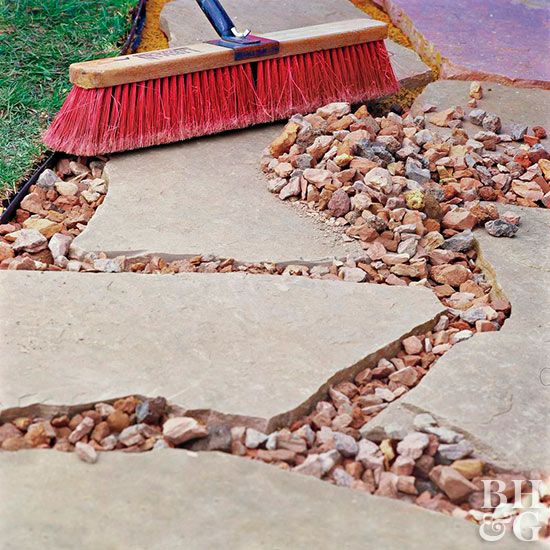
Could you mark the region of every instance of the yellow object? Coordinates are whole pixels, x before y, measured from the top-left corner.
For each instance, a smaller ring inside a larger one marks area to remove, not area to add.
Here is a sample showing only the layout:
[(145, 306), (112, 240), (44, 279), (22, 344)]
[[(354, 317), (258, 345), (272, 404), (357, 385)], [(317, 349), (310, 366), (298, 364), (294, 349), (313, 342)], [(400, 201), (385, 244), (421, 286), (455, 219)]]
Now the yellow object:
[(414, 210), (421, 210), (424, 206), (425, 202), (424, 199), (424, 194), (421, 190), (417, 189), (408, 192), (404, 194), (406, 202), (408, 208)]
[(369, 15), (371, 18), (376, 19), (388, 24), (388, 35), (390, 39), (404, 46), (412, 49), (412, 45), (408, 37), (397, 27), (393, 24), (390, 18), (383, 10), (379, 8), (370, 0), (351, 0), (352, 3), (358, 8)]
[(450, 466), (456, 470), (469, 480), (482, 475), (483, 473), (483, 463), (481, 460), (473, 459), (464, 459), (460, 460), (455, 460)]
[(348, 154), (341, 154), (339, 155), (338, 155), (334, 158), (334, 162), (340, 167), (348, 166), (353, 159), (354, 157)]
[(169, 48), (168, 47), (168, 40), (160, 28), (160, 14), (163, 7), (172, 0), (148, 0), (146, 4), (146, 19), (142, 34), (141, 42), (136, 52), (144, 52)]
[(392, 446), (390, 439), (384, 439), (380, 445), (380, 449), (384, 456), (385, 466), (388, 470), (391, 463), (395, 457), (395, 453)]

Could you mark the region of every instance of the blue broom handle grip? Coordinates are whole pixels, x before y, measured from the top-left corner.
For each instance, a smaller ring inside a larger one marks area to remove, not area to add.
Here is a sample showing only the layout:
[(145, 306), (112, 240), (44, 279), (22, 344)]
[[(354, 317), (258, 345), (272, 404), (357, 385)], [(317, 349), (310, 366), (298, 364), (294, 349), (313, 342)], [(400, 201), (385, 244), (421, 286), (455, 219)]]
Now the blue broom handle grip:
[(231, 19), (221, 4), (218, 0), (196, 0), (198, 4), (220, 37), (225, 38), (235, 38), (231, 30), (234, 29), (234, 25)]

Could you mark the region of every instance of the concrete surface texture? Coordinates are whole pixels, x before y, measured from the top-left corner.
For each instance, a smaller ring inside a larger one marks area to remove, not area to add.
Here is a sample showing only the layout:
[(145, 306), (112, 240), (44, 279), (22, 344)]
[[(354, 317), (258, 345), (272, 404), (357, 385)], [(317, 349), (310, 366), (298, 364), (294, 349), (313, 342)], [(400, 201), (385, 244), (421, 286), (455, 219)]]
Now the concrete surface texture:
[[(259, 549), (280, 550), (332, 549), (361, 550), (380, 547), (386, 550), (424, 550), (428, 540), (430, 547), (452, 550), (472, 550), (485, 548), (475, 526), (464, 520), (451, 518), (397, 501), (339, 488), (310, 477), (282, 471), (274, 467), (219, 453), (194, 454), (179, 450), (163, 450), (143, 454), (105, 453), (93, 467), (79, 461), (73, 453), (26, 451), (0, 454), (0, 485), (9, 497), (0, 499), (0, 529), (9, 549), (54, 548), (58, 550), (117, 548), (177, 550)], [(499, 541), (498, 549), (505, 550), (517, 549), (517, 541), (510, 536)]]
[[(223, 3), (238, 29), (249, 28), (256, 34), (363, 17), (368, 18), (365, 13), (346, 0), (302, 0), (298, 2), (293, 0), (230, 0)], [(198, 9), (194, 0), (177, 0), (166, 5), (161, 12), (161, 27), (167, 36), (172, 47), (218, 38), (216, 33), (202, 12)], [(424, 85), (432, 80), (431, 70), (414, 51), (387, 39), (386, 45), (390, 54), (393, 68), (401, 86), (411, 88)]]
[(550, 89), (550, 65), (546, 52), (550, 38), (549, 13), (550, 8), (547, 0), (485, 0), (481, 2), (474, 0), (432, 0), (428, 3), (423, 0), (375, 0), (390, 16), (395, 25), (404, 31), (411, 40), (418, 53), (440, 64), (442, 78), (494, 80), (523, 87), (533, 86)]
[(443, 356), (418, 386), (409, 392), (398, 403), (393, 404), (365, 426), (364, 433), (381, 433), (390, 426), (411, 424), (413, 416), (420, 412), (428, 412), (442, 424), (463, 433), (474, 443), (476, 450), (493, 463), (504, 468), (522, 471), (535, 470), (547, 471), (550, 466), (550, 393), (549, 374), (550, 336), (548, 329), (550, 325), (550, 263), (550, 212), (541, 210), (506, 206), (501, 206), (503, 211), (510, 210), (521, 214), (522, 222), (519, 231), (513, 239), (493, 238), (481, 229), (476, 232), (481, 251), (481, 265), (485, 267), (490, 279), (494, 278), (512, 305), (511, 316), (499, 332), (477, 334), (467, 342), (458, 344)]
[(88, 251), (104, 251), (113, 257), (119, 254), (136, 255), (156, 252), (167, 257), (203, 254), (212, 254), (245, 262), (270, 262), (320, 261), (342, 256), (361, 249), (357, 243), (346, 243), (331, 229), (303, 215), (267, 191), (266, 179), (258, 167), (262, 151), (280, 132), (281, 125), (270, 125), (131, 153), (113, 156), (106, 169), (110, 192), (84, 232), (75, 239), (73, 246)]
[[(77, 405), (135, 394), (149, 396), (161, 395), (190, 411), (217, 411), (226, 415), (250, 417), (261, 430), (282, 421), (291, 421), (302, 413), (332, 379), (335, 383), (351, 372), (357, 372), (398, 349), (398, 341), (411, 330), (422, 330), (433, 323), (444, 308), (429, 290), (421, 287), (410, 288), (316, 280), (294, 277), (235, 274), (182, 274), (175, 276), (158, 275), (45, 273), (0, 271), (2, 318), (0, 322), (1, 389), (0, 402), (3, 410), (35, 404)], [(19, 295), (18, 304), (8, 297)]]
[[(521, 89), (503, 85), (495, 82), (483, 82), (484, 97), (478, 101), (478, 107), (490, 113), (496, 114), (501, 117), (504, 133), (507, 125), (520, 124), (530, 126), (542, 126), (550, 130), (550, 91), (539, 89)], [(438, 110), (460, 105), (466, 114), (472, 109), (467, 106), (471, 81), (439, 80), (428, 85), (415, 101), (412, 107), (413, 114), (420, 114), (424, 105), (434, 105)], [(464, 127), (469, 133), (473, 135), (482, 129), (465, 120)], [(441, 128), (427, 123), (427, 127), (434, 129), (441, 134), (450, 133), (451, 129)], [(550, 138), (540, 141), (547, 149), (550, 145)]]

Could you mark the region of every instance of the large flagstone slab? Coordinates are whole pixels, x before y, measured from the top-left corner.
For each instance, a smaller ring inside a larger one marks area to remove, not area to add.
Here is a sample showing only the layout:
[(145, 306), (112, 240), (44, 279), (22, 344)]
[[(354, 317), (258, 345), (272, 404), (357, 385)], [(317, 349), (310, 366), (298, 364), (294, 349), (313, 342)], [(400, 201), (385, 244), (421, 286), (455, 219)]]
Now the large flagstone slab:
[(390, 16), (395, 25), (402, 29), (412, 42), (417, 52), (440, 65), (442, 78), (495, 80), (504, 83), (525, 87), (535, 86), (550, 89), (550, 64), (546, 55), (550, 37), (549, 16), (549, 6), (547, 0), (485, 0), (481, 2), (474, 0), (432, 0), (428, 3), (424, 0), (375, 0)]
[(379, 434), (393, 426), (408, 426), (417, 412), (429, 412), (442, 424), (466, 434), (477, 450), (493, 462), (505, 468), (523, 470), (539, 469), (550, 471), (550, 334), (550, 212), (536, 209), (502, 206), (501, 210), (512, 210), (522, 215), (521, 228), (513, 239), (493, 238), (482, 230), (475, 232), (481, 251), (481, 264), (512, 304), (512, 314), (499, 332), (476, 334), (473, 338), (455, 346), (438, 361), (418, 386), (409, 392), (398, 403), (392, 404), (364, 427), (364, 434)]
[(428, 289), (324, 281), (293, 277), (235, 274), (190, 274), (168, 275), (48, 273), (0, 271), (0, 380), (0, 409), (9, 409), (37, 404), (72, 406), (134, 394), (150, 396), (160, 395), (190, 411), (214, 411), (234, 417), (251, 417), (243, 422), (265, 429), (298, 417), (327, 387), (327, 383), (353, 374), (399, 348), (399, 340), (410, 332), (430, 326), (444, 308)]
[[(364, 17), (369, 17), (347, 0), (262, 0), (225, 0), (224, 5), (238, 29), (250, 28), (253, 33), (260, 34), (270, 32)], [(161, 27), (168, 37), (171, 47), (218, 38), (209, 22), (197, 7), (194, 0), (177, 0), (166, 4), (161, 13)], [(432, 71), (413, 50), (404, 47), (390, 40), (385, 40), (396, 76), (402, 87), (412, 88), (424, 85), (432, 80)]]
[[(181, 450), (163, 450), (144, 454), (106, 453), (92, 466), (79, 462), (75, 455), (51, 451), (24, 451), (0, 454), (0, 486), (6, 498), (0, 499), (0, 529), (6, 549), (81, 550), (113, 549), (216, 550), (223, 548), (240, 550), (329, 549), (363, 550), (367, 548), (382, 548), (386, 550), (423, 550), (428, 547), (455, 550), (486, 548), (473, 524), (398, 501), (369, 495), (334, 486), (309, 477), (282, 471), (278, 468), (223, 454), (203, 453), (196, 456)], [(498, 548), (505, 550), (517, 548), (517, 541), (507, 536), (499, 542)]]
[(306, 216), (268, 192), (266, 179), (259, 167), (262, 151), (281, 132), (281, 125), (271, 125), (113, 156), (106, 166), (105, 174), (109, 181), (109, 190), (104, 203), (99, 208), (85, 230), (73, 241), (73, 248), (90, 252), (103, 251), (112, 256), (119, 255), (161, 254), (166, 257), (176, 257), (209, 254), (245, 262), (271, 262), (324, 261), (361, 249), (357, 243), (346, 243), (329, 227)]

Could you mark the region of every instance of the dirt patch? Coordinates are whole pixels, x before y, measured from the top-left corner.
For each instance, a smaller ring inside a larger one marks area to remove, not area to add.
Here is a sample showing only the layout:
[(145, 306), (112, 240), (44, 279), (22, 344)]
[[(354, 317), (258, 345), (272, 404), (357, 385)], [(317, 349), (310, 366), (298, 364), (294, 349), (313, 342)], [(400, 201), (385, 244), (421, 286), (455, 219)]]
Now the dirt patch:
[(160, 14), (164, 6), (172, 0), (148, 0), (146, 4), (146, 19), (140, 44), (137, 51), (142, 52), (169, 48), (168, 40), (160, 28)]

